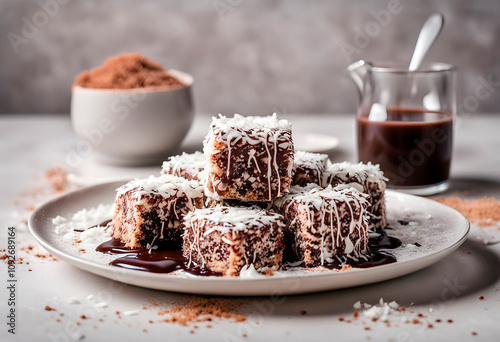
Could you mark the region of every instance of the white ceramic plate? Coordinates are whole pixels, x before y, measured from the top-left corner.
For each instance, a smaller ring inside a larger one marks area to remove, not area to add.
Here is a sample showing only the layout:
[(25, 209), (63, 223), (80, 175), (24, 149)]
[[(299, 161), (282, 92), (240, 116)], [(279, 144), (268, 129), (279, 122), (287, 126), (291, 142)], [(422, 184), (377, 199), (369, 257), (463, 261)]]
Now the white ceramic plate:
[[(389, 225), (395, 229), (389, 231), (391, 236), (395, 236), (402, 240), (404, 246), (392, 251), (399, 261), (395, 263), (364, 269), (352, 269), (345, 271), (324, 270), (320, 271), (279, 272), (272, 276), (263, 278), (247, 279), (236, 277), (196, 277), (183, 274), (159, 274), (127, 269), (108, 265), (108, 261), (91, 258), (92, 253), (101, 254), (97, 252), (78, 254), (75, 249), (65, 245), (54, 232), (53, 218), (59, 215), (68, 217), (82, 209), (95, 207), (101, 203), (110, 204), (114, 202), (115, 190), (124, 182), (112, 182), (86, 188), (64, 195), (41, 206), (34, 212), (29, 221), (29, 227), (31, 232), (41, 245), (56, 257), (86, 271), (111, 279), (133, 285), (154, 289), (197, 294), (253, 296), (257, 295), (294, 294), (323, 291), (358, 286), (382, 281), (405, 275), (431, 265), (457, 249), (466, 239), (469, 229), (469, 223), (465, 217), (453, 209), (432, 200), (391, 191), (386, 192)], [(397, 222), (403, 220), (403, 225)]]

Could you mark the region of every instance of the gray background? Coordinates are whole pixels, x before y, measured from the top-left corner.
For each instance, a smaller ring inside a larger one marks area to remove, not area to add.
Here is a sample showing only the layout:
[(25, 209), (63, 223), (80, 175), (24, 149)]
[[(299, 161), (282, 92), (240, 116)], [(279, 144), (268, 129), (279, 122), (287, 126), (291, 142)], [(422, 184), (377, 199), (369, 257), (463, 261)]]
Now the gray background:
[[(106, 57), (125, 52), (140, 51), (149, 58), (159, 61), (164, 67), (182, 70), (194, 74), (196, 110), (210, 114), (220, 113), (267, 114), (273, 111), (292, 113), (354, 113), (357, 102), (356, 91), (345, 71), (350, 62), (357, 60), (408, 62), (421, 26), (429, 14), (437, 10), (445, 15), (447, 24), (427, 60), (452, 63), (459, 67), (458, 102), (460, 111), (477, 112), (500, 112), (500, 96), (494, 93), (500, 86), (496, 85), (479, 98), (476, 94), (482, 79), (500, 82), (500, 1), (480, 0), (473, 1), (457, 0), (429, 1), (399, 0), (398, 12), (377, 23), (374, 13), (389, 13), (389, 2), (398, 0), (348, 1), (293, 1), (209, 0), (183, 1), (79, 0), (0, 0), (0, 113), (69, 113), (70, 87), (75, 76), (81, 71), (101, 64)], [(367, 27), (373, 29), (366, 45), (349, 55), (343, 53), (339, 44), (356, 46), (355, 40), (359, 30), (367, 32)]]

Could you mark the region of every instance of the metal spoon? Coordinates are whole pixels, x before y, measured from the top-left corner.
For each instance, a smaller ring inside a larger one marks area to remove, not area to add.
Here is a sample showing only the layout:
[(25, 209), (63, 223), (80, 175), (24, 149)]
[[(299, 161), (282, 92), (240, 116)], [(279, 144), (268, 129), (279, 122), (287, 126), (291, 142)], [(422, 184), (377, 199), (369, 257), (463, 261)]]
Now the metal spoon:
[(444, 17), (439, 13), (435, 13), (430, 16), (426, 21), (423, 26), (418, 37), (417, 41), (411, 61), (409, 66), (409, 70), (412, 71), (417, 70), (431, 47), (435, 41), (441, 31), (444, 24)]

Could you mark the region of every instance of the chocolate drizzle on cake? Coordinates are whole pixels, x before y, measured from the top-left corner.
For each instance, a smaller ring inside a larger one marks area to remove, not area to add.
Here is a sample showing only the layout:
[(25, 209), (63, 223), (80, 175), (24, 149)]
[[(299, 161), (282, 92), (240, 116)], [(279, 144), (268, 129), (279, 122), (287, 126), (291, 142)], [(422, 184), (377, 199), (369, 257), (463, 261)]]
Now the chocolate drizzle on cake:
[(202, 181), (201, 177), (206, 165), (206, 157), (201, 151), (197, 151), (190, 154), (184, 152), (180, 155), (175, 156), (171, 156), (168, 160), (163, 162), (162, 167), (162, 174), (169, 174), (185, 178), (184, 179)]

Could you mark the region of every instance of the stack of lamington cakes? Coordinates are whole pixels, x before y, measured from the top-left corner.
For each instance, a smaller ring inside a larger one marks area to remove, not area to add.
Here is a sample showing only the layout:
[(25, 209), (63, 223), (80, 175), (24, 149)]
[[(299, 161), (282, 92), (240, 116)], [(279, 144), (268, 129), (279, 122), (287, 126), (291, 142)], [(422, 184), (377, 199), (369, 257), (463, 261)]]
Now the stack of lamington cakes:
[(294, 150), (291, 124), (275, 115), (264, 117), (235, 115), (231, 118), (223, 116), (214, 117), (204, 144), (204, 151), (170, 157), (163, 165), (160, 176), (133, 180), (117, 189), (113, 222), (113, 236), (132, 249), (165, 243), (183, 250), (183, 254), (189, 263), (226, 276), (237, 276), (243, 267), (253, 267), (257, 270), (278, 269), (282, 266), (284, 251), (291, 251), (295, 259), (305, 267), (321, 266), (334, 260), (341, 262), (366, 258), (368, 251), (368, 230), (385, 228), (386, 220), (384, 198), (385, 180), (378, 166), (370, 164), (331, 163), (327, 155)]

